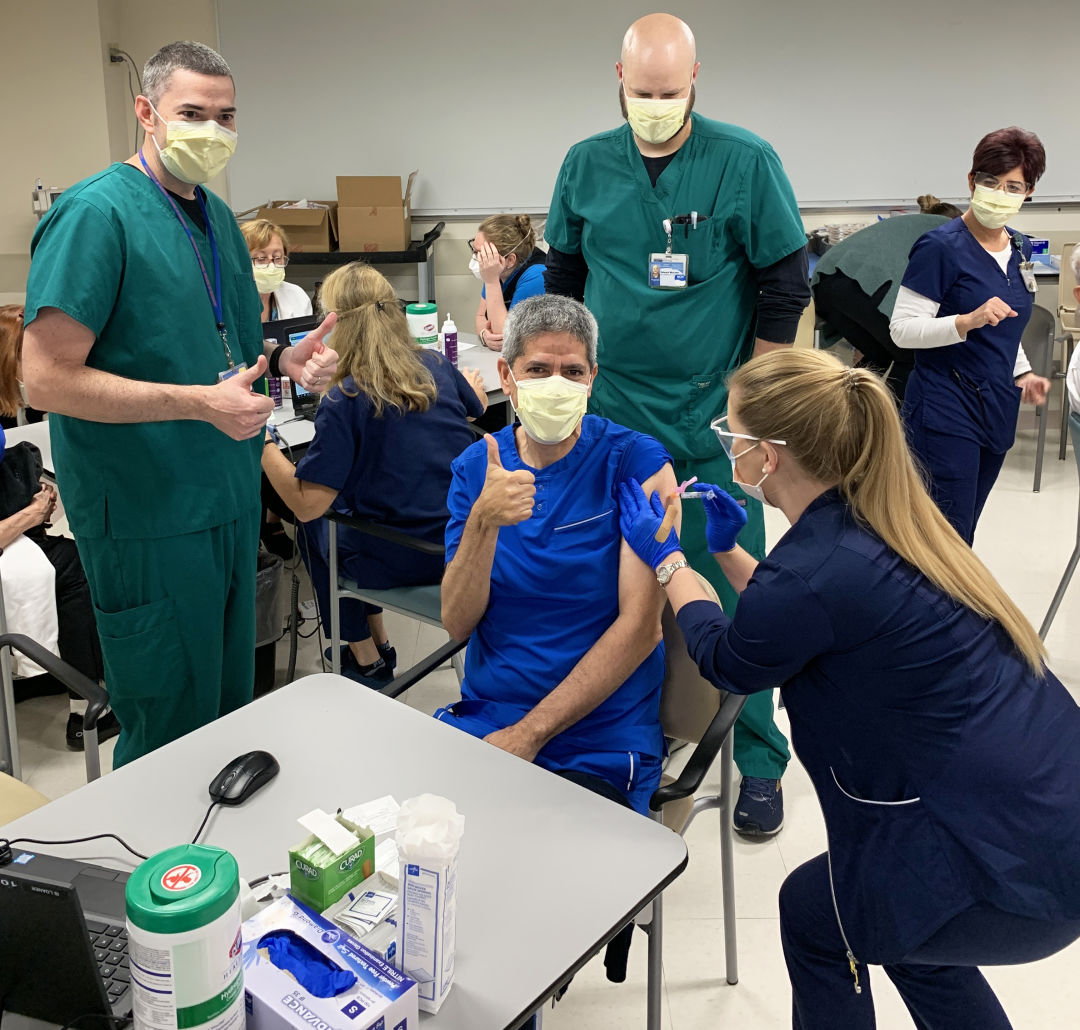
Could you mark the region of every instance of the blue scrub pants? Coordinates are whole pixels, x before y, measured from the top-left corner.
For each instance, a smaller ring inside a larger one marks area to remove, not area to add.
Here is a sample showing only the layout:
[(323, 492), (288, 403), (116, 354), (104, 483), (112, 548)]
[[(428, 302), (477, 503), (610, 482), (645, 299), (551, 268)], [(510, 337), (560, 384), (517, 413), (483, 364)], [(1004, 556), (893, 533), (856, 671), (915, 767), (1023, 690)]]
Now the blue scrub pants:
[[(790, 758), (787, 740), (775, 724), (772, 691), (765, 690), (747, 696), (733, 733), (734, 760), (742, 776), (779, 780), (783, 775)], [(716, 591), (725, 612), (730, 618), (734, 613), (738, 596), (726, 579), (706, 543), (703, 502), (691, 500), (683, 504), (682, 530), (680, 535), (683, 551), (694, 570), (704, 575)], [(677, 483), (696, 475), (700, 481), (713, 483), (725, 489), (733, 489), (731, 463), (723, 453), (717, 458), (673, 461)], [(765, 554), (765, 539), (763, 513), (760, 504), (751, 500), (748, 504), (749, 519), (738, 541), (751, 554), (760, 560)]]
[[(366, 574), (364, 556), (350, 554), (342, 542), (344, 532), (339, 526), (339, 572), (355, 582), (373, 589), (440, 582), (443, 569), (442, 557), (402, 550), (405, 554), (399, 582), (384, 582), (381, 575), (376, 583)], [(328, 634), (330, 629), (329, 552), (329, 523), (324, 517), (306, 523), (298, 522), (296, 528), (299, 550), (312, 580), (324, 632)], [(368, 616), (381, 613), (383, 608), (354, 598), (341, 598), (340, 603), (342, 643), (366, 640), (371, 635), (367, 620)]]
[(998, 453), (967, 439), (916, 426), (909, 428), (909, 442), (912, 452), (929, 476), (929, 491), (938, 507), (964, 540), (971, 546), (976, 527), (989, 494), (999, 474), (1005, 458), (1005, 452)]
[[(1011, 1023), (977, 965), (1006, 965), (1036, 961), (1060, 950), (1080, 937), (1080, 920), (1053, 923), (1021, 917), (982, 905), (963, 911), (898, 962), (882, 965), (911, 1012), (917, 1030), (1011, 1030)], [(868, 970), (861, 963), (858, 968), (861, 994), (856, 993), (830, 890), (827, 856), (823, 854), (798, 867), (783, 883), (779, 897), (781, 938), (792, 987), (793, 1030), (874, 1030), (876, 1024)]]

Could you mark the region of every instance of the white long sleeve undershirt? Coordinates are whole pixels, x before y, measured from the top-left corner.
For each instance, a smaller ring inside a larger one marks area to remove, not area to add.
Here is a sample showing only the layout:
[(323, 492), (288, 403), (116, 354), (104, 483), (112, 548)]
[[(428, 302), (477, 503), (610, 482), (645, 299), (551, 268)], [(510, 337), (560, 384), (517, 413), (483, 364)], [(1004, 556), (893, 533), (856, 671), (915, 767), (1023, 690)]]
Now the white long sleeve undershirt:
[[(956, 329), (956, 316), (937, 317), (940, 304), (908, 288), (900, 286), (890, 325), (890, 334), (894, 343), (899, 347), (907, 349), (929, 349), (952, 345), (965, 339)], [(1031, 371), (1031, 366), (1023, 347), (1019, 346), (1014, 365), (1013, 378)]]

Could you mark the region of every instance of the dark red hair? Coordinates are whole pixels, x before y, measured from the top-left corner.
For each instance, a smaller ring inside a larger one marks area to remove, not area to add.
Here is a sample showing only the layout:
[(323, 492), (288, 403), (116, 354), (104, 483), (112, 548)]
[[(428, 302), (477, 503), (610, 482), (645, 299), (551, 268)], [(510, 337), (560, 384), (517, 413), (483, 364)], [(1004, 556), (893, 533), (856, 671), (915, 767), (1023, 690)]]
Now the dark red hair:
[(1017, 166), (1022, 167), (1025, 182), (1032, 188), (1045, 171), (1045, 153), (1042, 143), (1034, 133), (1014, 126), (993, 131), (986, 135), (976, 146), (972, 160), (971, 173), (981, 172), (999, 177)]

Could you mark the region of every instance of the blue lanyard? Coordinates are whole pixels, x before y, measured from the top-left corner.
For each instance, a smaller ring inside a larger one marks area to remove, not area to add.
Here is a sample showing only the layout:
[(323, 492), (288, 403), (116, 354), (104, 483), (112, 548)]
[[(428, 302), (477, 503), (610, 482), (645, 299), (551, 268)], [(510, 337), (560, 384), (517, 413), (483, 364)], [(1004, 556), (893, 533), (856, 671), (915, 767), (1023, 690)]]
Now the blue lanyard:
[(167, 201), (185, 233), (197, 259), (203, 278), (204, 283), (215, 317), (216, 327), (223, 344), (229, 368), (236, 368), (229, 347), (227, 329), (223, 317), (223, 306), (221, 300), (221, 277), (219, 253), (207, 209), (200, 189), (196, 186), (195, 195), (205, 222), (207, 236), (211, 251), (214, 274), (214, 285), (212, 285), (206, 267), (192, 233), (179, 207), (151, 170), (141, 150), (139, 151), (140, 160), (148, 176), (154, 183)]

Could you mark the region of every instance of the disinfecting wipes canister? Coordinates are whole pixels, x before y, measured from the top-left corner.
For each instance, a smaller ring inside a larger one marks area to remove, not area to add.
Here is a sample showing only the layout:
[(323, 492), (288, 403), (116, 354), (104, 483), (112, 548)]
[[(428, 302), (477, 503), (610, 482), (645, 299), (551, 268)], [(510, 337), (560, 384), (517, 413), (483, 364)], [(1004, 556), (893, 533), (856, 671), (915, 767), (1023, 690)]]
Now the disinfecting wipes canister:
[(221, 849), (198, 845), (182, 845), (157, 853), (135, 869), (125, 888), (132, 997), (136, 1030), (243, 1030), (245, 1024), (241, 945), (238, 865), (233, 855)]

